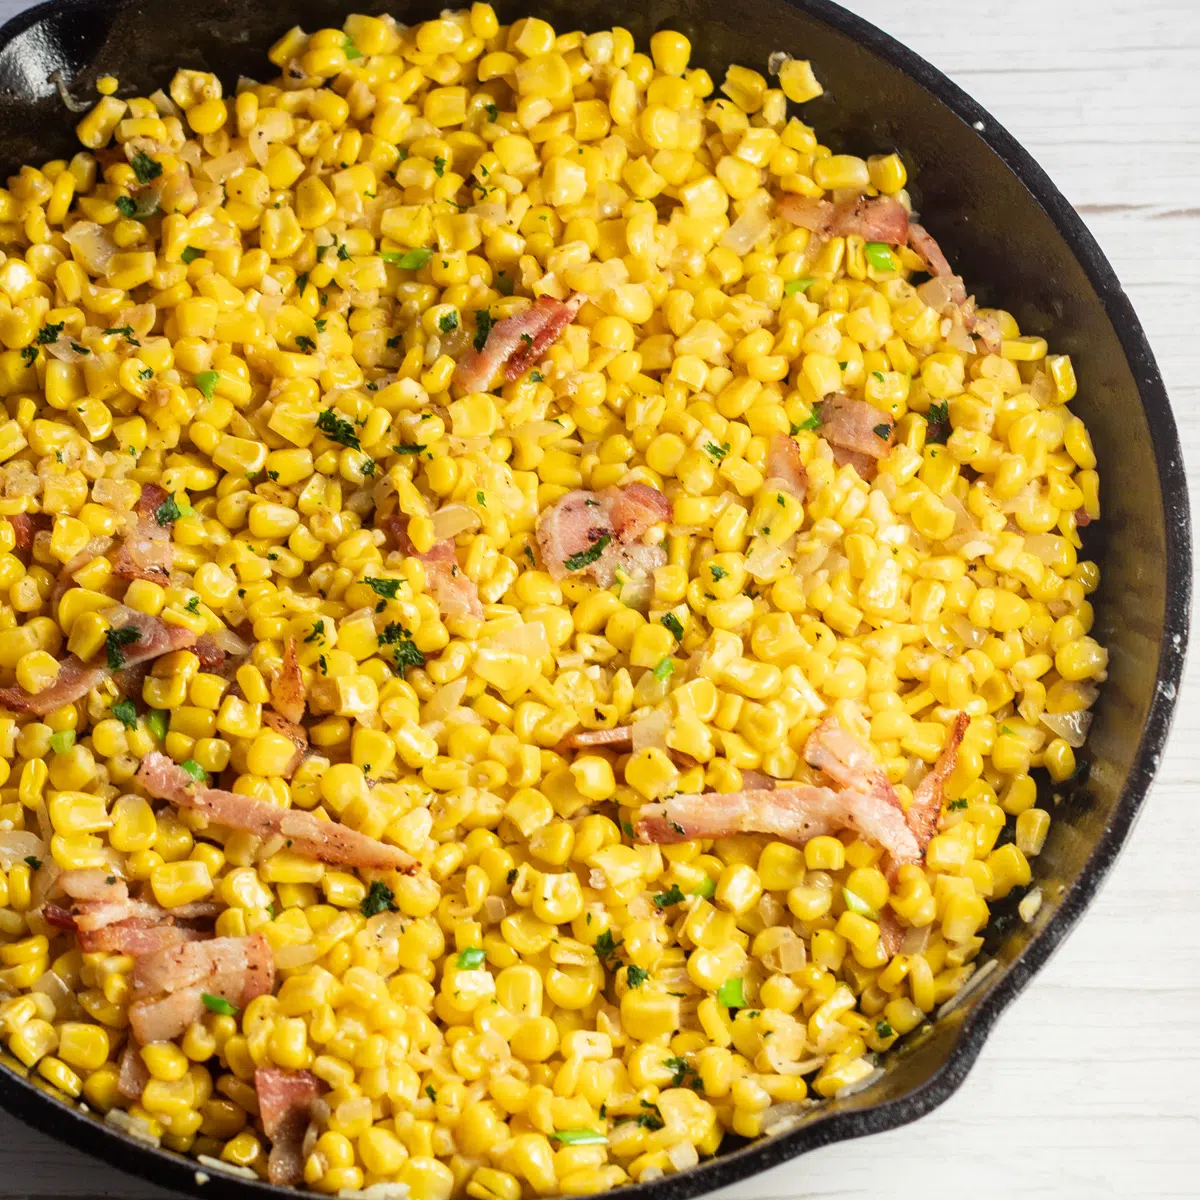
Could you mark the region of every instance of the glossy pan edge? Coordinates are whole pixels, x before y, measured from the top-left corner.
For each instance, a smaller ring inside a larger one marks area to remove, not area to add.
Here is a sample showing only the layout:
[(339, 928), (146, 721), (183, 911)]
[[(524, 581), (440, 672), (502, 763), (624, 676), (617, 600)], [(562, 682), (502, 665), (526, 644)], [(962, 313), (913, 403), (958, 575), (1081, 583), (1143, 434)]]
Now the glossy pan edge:
[[(1155, 688), (1135, 757), (1109, 821), (1053, 915), (1001, 975), (961, 1009), (961, 1021), (945, 1060), (918, 1087), (863, 1107), (836, 1106), (793, 1131), (746, 1144), (677, 1175), (621, 1189), (630, 1200), (682, 1200), (733, 1183), (823, 1145), (898, 1127), (926, 1115), (956, 1091), (977, 1057), (993, 1023), (1070, 932), (1112, 866), (1137, 817), (1166, 743), (1186, 656), (1191, 594), (1190, 520), (1182, 452), (1163, 383), (1144, 332), (1119, 281), (1085, 224), (1032, 157), (981, 107), (934, 67), (873, 25), (826, 0), (786, 0), (790, 4), (897, 68), (966, 124), (1024, 186), (1051, 221), (1102, 302), (1137, 387), (1149, 429), (1159, 478), (1166, 557), (1165, 605)], [(195, 1195), (284, 1196), (295, 1192), (235, 1177), (128, 1137), (65, 1104), (40, 1085), (0, 1067), (0, 1106), (23, 1122), (155, 1184)], [(46, 16), (95, 9), (94, 0), (52, 0), (15, 16), (0, 28), (0, 50)]]

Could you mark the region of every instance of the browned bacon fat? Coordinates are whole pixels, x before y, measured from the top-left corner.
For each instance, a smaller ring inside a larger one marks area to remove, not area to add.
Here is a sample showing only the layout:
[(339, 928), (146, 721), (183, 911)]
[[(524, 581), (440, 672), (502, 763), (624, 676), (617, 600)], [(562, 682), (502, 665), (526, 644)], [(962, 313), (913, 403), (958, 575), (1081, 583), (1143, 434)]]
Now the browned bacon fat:
[(58, 678), (53, 685), (36, 694), (19, 687), (0, 689), (0, 706), (11, 711), (44, 714), (81, 698), (106, 678), (125, 668), (131, 668), (172, 651), (189, 647), (195, 643), (196, 635), (185, 627), (168, 624), (156, 617), (122, 606), (117, 606), (102, 613), (111, 626), (106, 649), (102, 650), (98, 661), (84, 663), (72, 654), (61, 661)]
[(516, 379), (538, 361), (572, 321), (586, 298), (576, 293), (564, 302), (550, 297), (542, 297), (521, 313), (502, 319), (493, 325), (481, 350), (470, 350), (457, 364), (454, 380), (466, 392), (486, 391), (501, 368), (506, 379)]
[(378, 869), (394, 869), (410, 873), (416, 870), (418, 863), (404, 852), (341, 824), (321, 820), (309, 812), (285, 808), (220, 789), (200, 786), (194, 778), (164, 755), (151, 751), (142, 761), (136, 777), (151, 796), (200, 813), (214, 823), (251, 832), (262, 838), (278, 835), (288, 839), (296, 853), (331, 863)]
[(619, 567), (633, 574), (644, 574), (666, 563), (666, 552), (661, 546), (647, 546), (641, 540), (648, 529), (671, 519), (671, 502), (660, 492), (644, 484), (637, 483), (606, 489), (598, 493), (579, 490), (567, 493), (539, 516), (536, 534), (543, 562), (550, 575), (558, 580), (576, 573), (590, 573), (601, 586), (610, 586)]
[(858, 235), (869, 241), (903, 245), (908, 240), (909, 220), (907, 211), (899, 201), (886, 196), (870, 197), (862, 195), (840, 202), (805, 197), (790, 193), (778, 200), (777, 211), (783, 218), (822, 237)]
[(839, 465), (851, 464), (862, 478), (869, 481), (874, 478), (878, 460), (887, 454), (895, 441), (895, 427), (887, 415), (865, 401), (854, 399), (840, 393), (834, 393), (824, 400), (819, 411), (820, 424), (818, 432), (829, 444)]
[(264, 1133), (272, 1145), (267, 1166), (270, 1182), (277, 1185), (294, 1186), (302, 1181), (304, 1167), (302, 1146), (312, 1115), (313, 1105), (319, 1094), (321, 1085), (316, 1076), (306, 1070), (290, 1071), (272, 1067), (259, 1067), (255, 1073), (255, 1086)]

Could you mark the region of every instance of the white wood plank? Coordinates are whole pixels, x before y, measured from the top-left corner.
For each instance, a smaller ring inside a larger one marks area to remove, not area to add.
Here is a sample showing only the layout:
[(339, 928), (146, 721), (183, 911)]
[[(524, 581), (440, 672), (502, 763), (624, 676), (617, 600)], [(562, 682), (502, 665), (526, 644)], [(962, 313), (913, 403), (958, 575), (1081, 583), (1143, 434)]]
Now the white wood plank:
[[(1200, 665), (1193, 656), (1174, 732), (1145, 814), (1105, 888), (1076, 932), (999, 1024), (959, 1094), (916, 1126), (822, 1150), (725, 1191), (728, 1200), (844, 1200), (996, 1198), (1195, 1197), (1200, 1169), (1200, 927), (1192, 916), (1200, 905), (1200, 875), (1194, 853), (1200, 837)], [(1026, 145), (1083, 215), (1112, 261), (1144, 322), (1172, 397), (1191, 474), (1193, 507), (1200, 501), (1200, 377), (1196, 365), (1195, 262), (1200, 236), (1200, 5), (1194, 0), (1094, 0), (1084, 7), (1075, 0), (925, 0), (845, 0), (849, 8), (884, 28), (947, 72)], [(121, 1195), (136, 1200), (165, 1196), (148, 1184), (99, 1167), (81, 1155), (0, 1116), (0, 1197)], [(23, 7), (21, 0), (0, 0), (0, 18)]]

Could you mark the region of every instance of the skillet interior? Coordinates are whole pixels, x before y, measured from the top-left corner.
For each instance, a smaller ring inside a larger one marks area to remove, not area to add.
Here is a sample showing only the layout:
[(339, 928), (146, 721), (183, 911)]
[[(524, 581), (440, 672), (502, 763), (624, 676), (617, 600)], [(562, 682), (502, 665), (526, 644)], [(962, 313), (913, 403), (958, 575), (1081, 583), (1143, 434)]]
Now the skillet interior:
[[(777, 48), (812, 59), (828, 91), (803, 114), (829, 146), (864, 154), (897, 150), (905, 157), (922, 217), (981, 300), (1013, 310), (1024, 331), (1047, 335), (1055, 349), (1072, 354), (1080, 384), (1074, 409), (1087, 421), (1101, 463), (1103, 521), (1087, 531), (1087, 553), (1102, 565), (1094, 635), (1110, 649), (1110, 672), (1083, 757), (1091, 763), (1087, 780), (1058, 790), (1051, 835), (1034, 871), (1047, 899), (1031, 927), (1005, 916), (993, 923), (989, 945), (1002, 965), (966, 1003), (912, 1039), (872, 1088), (821, 1110), (791, 1134), (730, 1148), (688, 1173), (625, 1190), (633, 1200), (675, 1200), (723, 1185), (825, 1143), (889, 1128), (921, 1116), (946, 1098), (966, 1075), (992, 1022), (1065, 936), (1088, 902), (1130, 830), (1163, 748), (1184, 661), (1190, 604), (1190, 526), (1181, 451), (1163, 386), (1143, 333), (1111, 269), (1076, 214), (1027, 154), (982, 110), (930, 66), (872, 27), (823, 0), (754, 0), (753, 8), (706, 0), (616, 6), (595, 0), (497, 4), (503, 19), (539, 14), (561, 29), (626, 25), (643, 48), (656, 28), (678, 28), (692, 39), (695, 59), (719, 80), (731, 61), (761, 69)], [(178, 65), (214, 70), (231, 90), (239, 74), (266, 77), (265, 48), (289, 25), (337, 25), (350, 10), (378, 11), (378, 0), (171, 0), (168, 10), (154, 0), (61, 0), (21, 14), (0, 31), (0, 164), (6, 170), (74, 152), (73, 116), (64, 110), (47, 76), (59, 69), (75, 95), (87, 97), (98, 74), (119, 75), (123, 94), (144, 94), (166, 83)], [(76, 1109), (6, 1056), (0, 1055), (0, 1104), (17, 1116), (154, 1182), (203, 1195), (195, 1162), (126, 1140)], [(229, 1196), (280, 1193), (281, 1189), (222, 1177), (219, 1190)], [(407, 23), (436, 15), (441, 3), (389, 8)]]

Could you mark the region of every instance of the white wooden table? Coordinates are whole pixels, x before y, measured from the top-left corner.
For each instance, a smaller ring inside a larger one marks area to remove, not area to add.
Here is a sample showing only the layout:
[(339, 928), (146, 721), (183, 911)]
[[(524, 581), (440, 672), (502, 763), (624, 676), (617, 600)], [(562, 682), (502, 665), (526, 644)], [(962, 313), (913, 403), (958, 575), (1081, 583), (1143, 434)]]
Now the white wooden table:
[[(1194, 655), (1184, 697), (1150, 803), (1126, 852), (1081, 927), (1001, 1021), (964, 1086), (948, 1103), (918, 1124), (871, 1138), (823, 1149), (721, 1193), (731, 1200), (843, 1200), (1053, 1197), (1059, 1200), (1200, 1195), (1200, 888), (1200, 678)], [(1088, 222), (1117, 270), (1144, 322), (1170, 392), (1191, 474), (1193, 511), (1200, 509), (1200, 298), (1200, 0), (842, 0), (850, 8), (889, 31), (950, 75), (999, 119), (1033, 153)], [(0, 1116), (0, 1198), (122, 1195), (136, 1200), (166, 1195)], [(0, 18), (27, 7), (23, 0), (0, 0)]]

